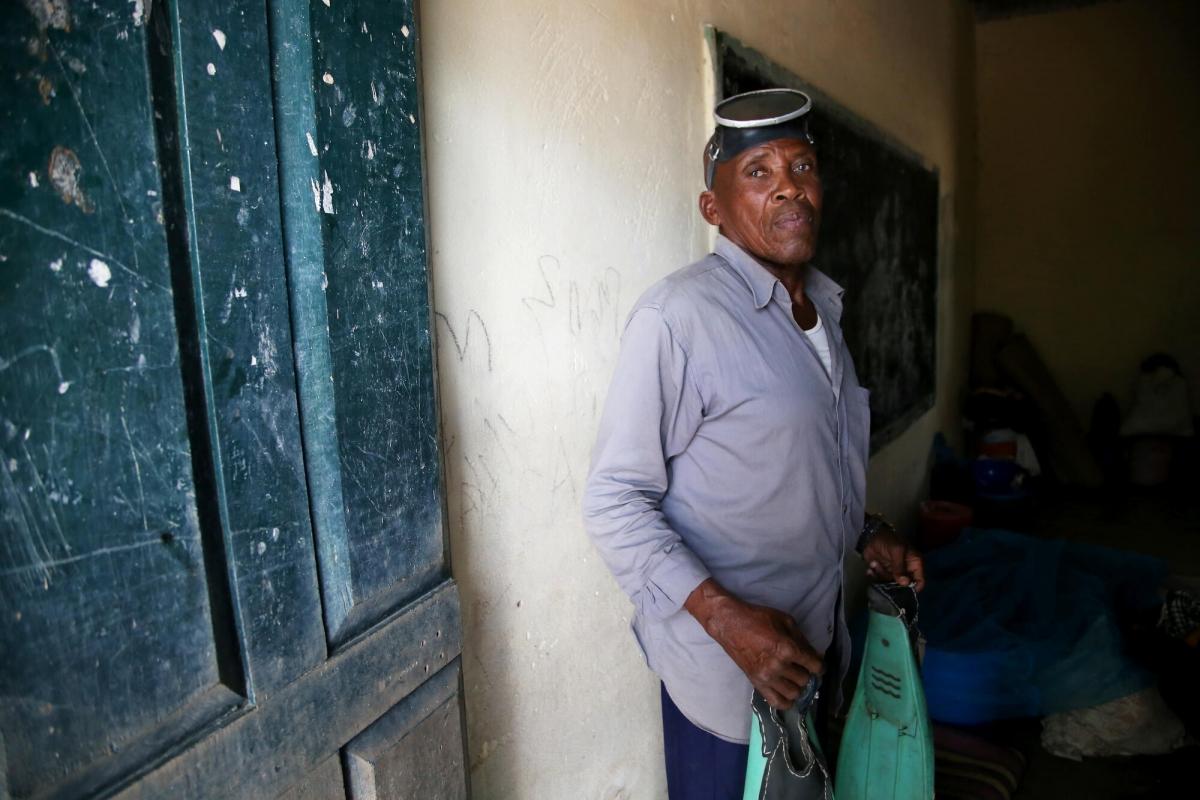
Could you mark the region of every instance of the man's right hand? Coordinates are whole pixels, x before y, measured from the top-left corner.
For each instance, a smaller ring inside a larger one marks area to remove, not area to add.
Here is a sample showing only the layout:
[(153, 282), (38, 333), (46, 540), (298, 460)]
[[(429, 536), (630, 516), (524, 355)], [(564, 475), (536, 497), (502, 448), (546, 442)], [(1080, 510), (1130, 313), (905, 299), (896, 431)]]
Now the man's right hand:
[(802, 693), (811, 675), (821, 673), (823, 669), (821, 657), (807, 642), (790, 616), (779, 610), (743, 602), (710, 578), (699, 585), (688, 597), (685, 606), (712, 638), (719, 643), (769, 704), (780, 710), (788, 709)]

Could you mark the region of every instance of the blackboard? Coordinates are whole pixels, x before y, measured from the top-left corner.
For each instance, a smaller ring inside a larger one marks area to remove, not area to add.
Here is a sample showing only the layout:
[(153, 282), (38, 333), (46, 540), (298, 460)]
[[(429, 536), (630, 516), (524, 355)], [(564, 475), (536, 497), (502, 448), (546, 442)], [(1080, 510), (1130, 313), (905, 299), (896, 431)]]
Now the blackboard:
[(710, 42), (715, 55), (717, 100), (742, 92), (780, 86), (800, 89), (814, 98), (809, 127), (816, 141), (825, 193), (820, 238), (814, 264), (846, 289), (843, 329), (862, 384), (871, 390), (872, 452), (894, 439), (933, 405), (936, 385), (938, 173), (919, 157), (806, 82), (724, 32), (712, 31)]

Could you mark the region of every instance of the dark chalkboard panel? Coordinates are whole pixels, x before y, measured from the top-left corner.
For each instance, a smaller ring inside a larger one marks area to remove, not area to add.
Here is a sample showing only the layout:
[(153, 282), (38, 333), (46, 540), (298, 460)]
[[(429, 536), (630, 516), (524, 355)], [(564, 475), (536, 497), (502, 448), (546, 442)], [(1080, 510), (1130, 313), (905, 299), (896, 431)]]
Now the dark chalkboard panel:
[(717, 69), (718, 99), (740, 92), (782, 86), (804, 90), (815, 100), (809, 127), (816, 138), (825, 192), (821, 234), (815, 265), (846, 288), (846, 303), (842, 326), (862, 384), (871, 390), (872, 451), (892, 440), (933, 405), (936, 380), (938, 196), (938, 172), (889, 137), (809, 85), (734, 38), (718, 31), (713, 38)]

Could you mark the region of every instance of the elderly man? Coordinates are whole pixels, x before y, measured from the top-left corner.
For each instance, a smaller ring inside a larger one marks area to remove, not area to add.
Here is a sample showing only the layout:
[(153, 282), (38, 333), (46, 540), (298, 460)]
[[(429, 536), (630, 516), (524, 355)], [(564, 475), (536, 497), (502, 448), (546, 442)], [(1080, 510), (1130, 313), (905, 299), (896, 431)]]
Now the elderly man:
[(874, 578), (922, 584), (921, 558), (879, 519), (863, 514), (869, 437), (868, 391), (860, 386), (839, 326), (843, 289), (809, 264), (815, 253), (823, 198), (817, 154), (807, 128), (808, 96), (792, 90), (775, 89), (730, 97), (716, 108), (717, 127), (705, 151), (705, 190), (699, 197), (700, 213), (719, 230), (714, 253), (658, 282), (640, 298), (628, 318), (593, 457), (584, 504), (586, 530), (635, 608), (633, 630), (649, 665), (661, 679), (668, 786), (671, 800), (741, 797), (746, 761), (752, 689), (781, 710), (797, 700), (811, 677), (828, 669), (837, 684), (845, 671), (849, 650), (843, 610), (843, 557), (856, 545)]

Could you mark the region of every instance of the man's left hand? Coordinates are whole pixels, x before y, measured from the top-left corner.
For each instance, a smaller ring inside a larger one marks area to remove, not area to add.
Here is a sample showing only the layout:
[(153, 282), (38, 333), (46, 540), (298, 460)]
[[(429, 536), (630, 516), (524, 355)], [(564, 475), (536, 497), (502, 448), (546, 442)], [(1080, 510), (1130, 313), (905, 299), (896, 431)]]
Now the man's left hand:
[(867, 565), (867, 576), (873, 582), (892, 581), (905, 586), (912, 584), (918, 592), (924, 588), (924, 569), (923, 560), (918, 551), (910, 546), (890, 527), (883, 527), (870, 537), (863, 551), (863, 557)]

